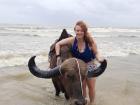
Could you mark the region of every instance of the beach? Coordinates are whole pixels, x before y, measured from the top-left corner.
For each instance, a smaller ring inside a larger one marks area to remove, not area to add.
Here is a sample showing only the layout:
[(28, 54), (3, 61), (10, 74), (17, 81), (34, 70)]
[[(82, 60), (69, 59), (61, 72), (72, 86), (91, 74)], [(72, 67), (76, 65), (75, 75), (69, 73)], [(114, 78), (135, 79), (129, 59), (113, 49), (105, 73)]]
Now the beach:
[[(140, 93), (140, 67), (139, 63), (140, 57), (139, 55), (128, 55), (130, 56), (120, 57), (116, 57), (118, 56), (112, 57), (107, 57), (108, 65), (107, 69), (106, 70), (102, 75), (97, 78), (96, 87), (96, 92), (95, 105), (140, 105), (140, 99), (139, 101)], [(63, 94), (61, 94), (59, 98), (55, 96), (55, 92), (51, 79), (44, 79), (38, 78), (32, 75), (29, 71), (27, 65), (22, 65), (18, 66), (6, 67), (0, 68), (0, 85), (1, 83), (0, 90), (0, 105), (68, 105), (68, 103), (64, 98)], [(40, 63), (38, 64), (41, 69), (46, 69), (48, 66), (48, 62), (43, 62), (45, 63)]]

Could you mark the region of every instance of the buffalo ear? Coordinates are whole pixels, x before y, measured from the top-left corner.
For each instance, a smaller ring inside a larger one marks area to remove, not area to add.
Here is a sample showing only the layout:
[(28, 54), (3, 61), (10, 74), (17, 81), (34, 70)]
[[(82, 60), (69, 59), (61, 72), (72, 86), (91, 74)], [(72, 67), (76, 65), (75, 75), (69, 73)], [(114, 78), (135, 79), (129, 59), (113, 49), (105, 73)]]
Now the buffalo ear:
[(66, 28), (65, 30), (64, 28), (58, 40), (59, 42), (61, 40), (69, 37), (69, 33), (68, 35)]
[(63, 30), (59, 38), (57, 39), (56, 39), (55, 43), (51, 45), (50, 49), (50, 53), (51, 52), (55, 51), (55, 44), (59, 41), (66, 38), (71, 37), (69, 36), (72, 36), (67, 33), (66, 29), (63, 29)]

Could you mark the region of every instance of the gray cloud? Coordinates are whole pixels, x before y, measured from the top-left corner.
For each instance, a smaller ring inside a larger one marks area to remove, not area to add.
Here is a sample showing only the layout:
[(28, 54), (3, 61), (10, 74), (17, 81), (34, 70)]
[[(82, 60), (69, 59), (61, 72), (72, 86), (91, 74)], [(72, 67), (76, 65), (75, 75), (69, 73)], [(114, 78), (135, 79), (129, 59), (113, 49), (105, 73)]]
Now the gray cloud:
[(78, 20), (84, 20), (90, 24), (92, 26), (120, 26), (139, 27), (140, 25), (139, 19), (140, 17), (140, 9), (139, 4), (140, 6), (140, 1), (138, 0), (87, 0), (83, 1), (79, 0), (29, 0), (31, 1), (25, 0), (0, 0), (0, 23), (16, 23), (35, 24), (54, 25), (71, 26), (75, 22)]

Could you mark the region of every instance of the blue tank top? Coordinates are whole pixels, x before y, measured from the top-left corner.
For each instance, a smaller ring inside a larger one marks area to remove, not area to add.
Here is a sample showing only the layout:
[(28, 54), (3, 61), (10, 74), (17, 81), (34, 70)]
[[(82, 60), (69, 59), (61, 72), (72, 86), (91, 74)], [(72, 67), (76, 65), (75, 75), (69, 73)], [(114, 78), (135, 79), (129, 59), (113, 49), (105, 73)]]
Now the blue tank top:
[(75, 57), (82, 60), (87, 63), (88, 62), (92, 60), (93, 59), (95, 59), (95, 55), (91, 49), (90, 49), (88, 44), (86, 41), (85, 46), (84, 52), (79, 52), (77, 42), (77, 40), (76, 37), (72, 46), (71, 50), (73, 57)]

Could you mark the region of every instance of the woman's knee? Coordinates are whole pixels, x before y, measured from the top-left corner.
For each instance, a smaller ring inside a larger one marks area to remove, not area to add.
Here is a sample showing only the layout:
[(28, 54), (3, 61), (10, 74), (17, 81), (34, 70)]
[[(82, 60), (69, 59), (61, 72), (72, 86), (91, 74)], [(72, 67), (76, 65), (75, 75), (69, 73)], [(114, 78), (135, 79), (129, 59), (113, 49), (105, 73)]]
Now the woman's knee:
[(89, 79), (87, 80), (88, 88), (94, 90), (95, 89), (95, 85), (96, 79), (94, 78)]

